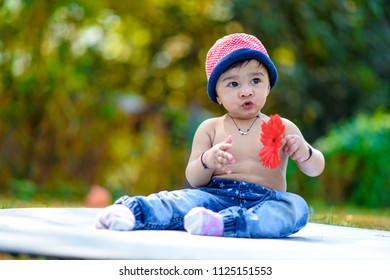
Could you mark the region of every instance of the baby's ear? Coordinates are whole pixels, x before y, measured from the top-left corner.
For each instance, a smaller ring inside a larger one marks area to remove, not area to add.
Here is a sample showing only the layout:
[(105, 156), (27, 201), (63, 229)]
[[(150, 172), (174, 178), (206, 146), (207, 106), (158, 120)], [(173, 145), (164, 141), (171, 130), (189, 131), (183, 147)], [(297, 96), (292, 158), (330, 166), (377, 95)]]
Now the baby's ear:
[(222, 102), (221, 102), (219, 97), (218, 96), (217, 94), (216, 99), (219, 105), (222, 105)]

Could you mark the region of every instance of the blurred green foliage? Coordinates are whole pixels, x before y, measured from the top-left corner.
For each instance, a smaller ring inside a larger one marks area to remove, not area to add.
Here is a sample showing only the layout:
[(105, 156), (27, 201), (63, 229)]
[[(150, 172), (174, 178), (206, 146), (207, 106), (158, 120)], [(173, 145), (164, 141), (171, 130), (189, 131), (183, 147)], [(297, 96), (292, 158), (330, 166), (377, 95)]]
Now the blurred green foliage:
[(296, 177), (298, 170), (294, 165), (290, 165), (289, 175), (291, 178), (290, 182), (296, 188), (304, 185), (302, 192), (309, 192), (308, 195), (312, 197), (322, 197), (327, 201), (333, 203), (339, 203), (348, 201), (357, 205), (374, 208), (379, 207), (385, 207), (390, 205), (390, 189), (389, 162), (388, 155), (390, 155), (390, 114), (379, 111), (372, 115), (360, 114), (345, 122), (332, 128), (327, 135), (320, 138), (313, 144), (322, 151), (326, 159), (326, 168), (319, 180), (309, 179), (301, 175)]
[(320, 138), (317, 142), (318, 146), (324, 153), (327, 159), (327, 170), (320, 180), (321, 184), (322, 195), (329, 200), (338, 201), (343, 201), (348, 200), (357, 204), (371, 207), (380, 206), (390, 206), (390, 184), (389, 167), (390, 167), (388, 155), (390, 155), (390, 114), (377, 113), (372, 116), (368, 115), (360, 114), (351, 120), (331, 130), (327, 136)]
[[(85, 193), (90, 185), (97, 183), (108, 187), (115, 193), (145, 194), (162, 189), (173, 189), (185, 185), (184, 171), (194, 129), (207, 116), (224, 113), (209, 101), (206, 92), (204, 61), (207, 50), (220, 37), (233, 32), (247, 32), (258, 36), (264, 43), (279, 72), (279, 81), (269, 97), (264, 113), (276, 112), (296, 122), (310, 143), (327, 134), (335, 125), (359, 113), (371, 113), (379, 109), (387, 113), (390, 106), (390, 51), (390, 9), (387, 0), (366, 1), (356, 0), (327, 1), (323, 0), (260, 1), (250, 0), (146, 0), (142, 1), (90, 0), (1, 0), (0, 5), (0, 193), (14, 192), (18, 188), (27, 197), (31, 193), (67, 191), (67, 195)], [(291, 181), (292, 188), (310, 195), (316, 192), (310, 186), (316, 183), (295, 184), (301, 180), (297, 174)], [(347, 175), (350, 188), (357, 187), (355, 177), (359, 170), (351, 170)], [(377, 166), (384, 172), (390, 167), (384, 162)], [(367, 194), (354, 192), (356, 201)], [(367, 173), (367, 179), (371, 182), (377, 177)]]

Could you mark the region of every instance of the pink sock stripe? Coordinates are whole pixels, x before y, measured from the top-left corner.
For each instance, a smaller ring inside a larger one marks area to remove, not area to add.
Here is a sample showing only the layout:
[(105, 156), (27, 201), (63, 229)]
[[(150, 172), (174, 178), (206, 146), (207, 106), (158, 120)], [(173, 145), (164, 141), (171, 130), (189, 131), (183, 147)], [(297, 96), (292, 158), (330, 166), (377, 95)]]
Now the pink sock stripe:
[(201, 235), (214, 236), (221, 236), (223, 232), (223, 222), (218, 215), (214, 215), (209, 213), (205, 211), (202, 211), (203, 221), (200, 233)]

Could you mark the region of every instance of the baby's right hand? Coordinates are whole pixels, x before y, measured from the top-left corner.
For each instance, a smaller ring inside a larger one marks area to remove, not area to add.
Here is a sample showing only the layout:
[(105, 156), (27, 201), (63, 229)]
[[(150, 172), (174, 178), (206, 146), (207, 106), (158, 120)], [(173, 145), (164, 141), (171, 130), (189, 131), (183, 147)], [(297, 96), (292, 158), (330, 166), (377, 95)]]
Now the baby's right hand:
[(210, 149), (203, 154), (203, 160), (205, 164), (206, 164), (208, 168), (218, 170), (225, 173), (229, 174), (233, 171), (226, 165), (234, 164), (235, 160), (232, 154), (226, 152), (233, 147), (232, 144), (233, 138), (230, 134), (224, 141), (220, 143), (215, 145)]

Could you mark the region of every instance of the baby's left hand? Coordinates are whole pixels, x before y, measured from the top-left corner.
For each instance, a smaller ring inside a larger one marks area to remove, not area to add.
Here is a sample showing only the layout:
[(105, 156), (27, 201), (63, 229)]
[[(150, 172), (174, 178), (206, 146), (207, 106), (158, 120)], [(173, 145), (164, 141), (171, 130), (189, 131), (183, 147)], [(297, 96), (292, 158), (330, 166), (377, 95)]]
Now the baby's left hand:
[(302, 136), (293, 134), (291, 135), (287, 135), (282, 139), (281, 144), (281, 149), (287, 154), (295, 161), (300, 163), (307, 160), (310, 157), (308, 145)]

